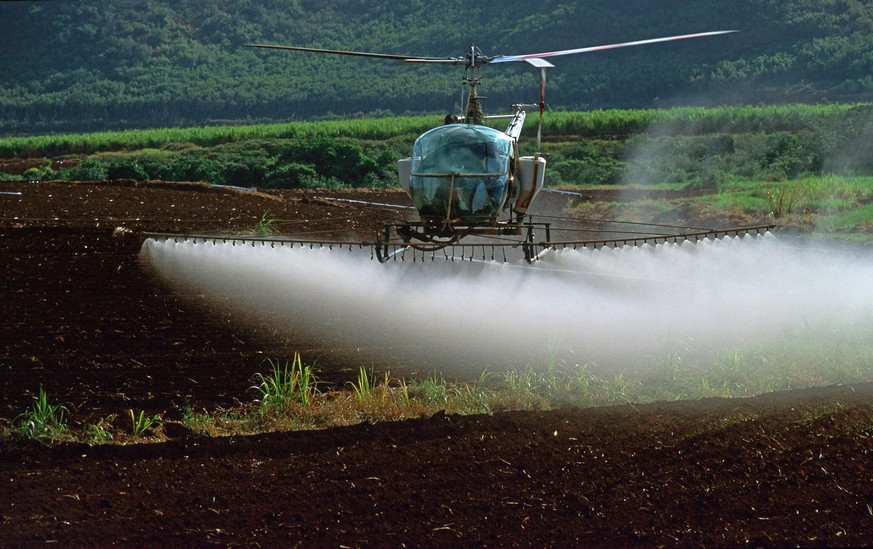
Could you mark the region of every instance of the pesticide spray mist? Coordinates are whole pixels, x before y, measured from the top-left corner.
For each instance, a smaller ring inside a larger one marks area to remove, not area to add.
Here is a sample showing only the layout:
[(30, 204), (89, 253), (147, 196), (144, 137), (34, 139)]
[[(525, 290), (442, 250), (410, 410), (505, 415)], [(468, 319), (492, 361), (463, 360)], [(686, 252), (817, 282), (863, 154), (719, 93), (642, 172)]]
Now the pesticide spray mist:
[[(748, 236), (632, 247), (549, 251), (535, 264), (482, 261), (393, 261), (383, 265), (354, 250), (203, 242), (146, 241), (141, 254), (157, 274), (181, 291), (194, 292), (241, 313), (240, 322), (254, 314), (289, 332), (303, 332), (330, 345), (376, 349), (385, 359), (405, 361), (416, 371), (476, 376), (484, 369), (495, 370), (541, 364), (550, 351), (569, 365), (584, 363), (619, 369), (650, 367), (664, 347), (677, 340), (701, 353), (712, 353), (820, 325), (833, 329), (869, 321), (873, 312), (873, 261), (868, 252), (833, 251), (786, 243), (769, 235)], [(369, 354), (367, 366), (379, 366), (380, 355)]]

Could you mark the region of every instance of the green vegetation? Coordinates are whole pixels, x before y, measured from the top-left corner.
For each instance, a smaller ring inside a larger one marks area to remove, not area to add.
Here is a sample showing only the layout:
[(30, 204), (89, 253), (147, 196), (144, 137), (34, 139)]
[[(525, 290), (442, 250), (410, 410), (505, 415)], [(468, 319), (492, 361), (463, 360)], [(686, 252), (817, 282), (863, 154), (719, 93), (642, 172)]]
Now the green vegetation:
[(351, 120), (248, 125), (238, 126), (209, 126), (139, 130), (109, 131), (23, 137), (9, 137), (0, 139), (0, 157), (23, 157), (91, 154), (97, 152), (154, 149), (184, 150), (193, 146), (207, 148), (229, 143), (249, 141), (328, 139), (346, 137), (361, 141), (382, 141), (405, 135), (415, 136), (441, 122), (437, 117), (374, 118)]
[[(474, 381), (450, 383), (438, 373), (417, 380), (393, 379), (387, 371), (378, 379), (362, 365), (356, 381), (348, 383), (350, 390), (317, 390), (313, 370), (296, 353), (292, 361), (267, 360), (271, 373), (254, 375), (259, 384), (251, 388), (256, 394), (253, 402), (226, 409), (197, 411), (187, 403), (181, 413), (183, 426), (196, 434), (216, 436), (283, 430), (315, 429), (359, 423), (427, 417), (441, 411), (451, 414), (475, 414), (514, 410), (543, 410), (567, 405), (583, 407), (645, 403), (683, 399), (748, 397), (768, 392), (826, 385), (873, 381), (873, 325), (870, 320), (850, 326), (814, 326), (775, 336), (768, 341), (713, 353), (696, 351), (690, 344), (671, 337), (652, 357), (650, 368), (621, 371), (609, 370), (592, 363), (566, 364), (557, 360), (554, 349), (548, 349), (541, 363), (499, 373), (484, 372)], [(42, 390), (33, 407), (13, 429), (0, 430), (0, 437), (23, 436), (57, 440), (82, 440), (92, 444), (163, 440), (160, 417), (130, 410), (128, 427), (118, 430), (113, 415), (79, 427), (74, 431), (66, 430), (66, 408), (49, 404)]]
[(851, 232), (865, 233), (873, 226), (873, 211), (869, 203), (873, 196), (873, 177), (840, 177), (828, 174), (788, 181), (780, 181), (762, 184), (756, 181), (741, 181), (720, 185), (713, 195), (697, 197), (697, 203), (707, 202), (710, 207), (718, 211), (743, 211), (759, 217), (770, 215), (776, 220), (787, 224), (804, 225), (814, 223), (818, 230), (833, 236)]
[(303, 366), (300, 354), (296, 352), (289, 370), (289, 362), (269, 359), (267, 363), (271, 366), (271, 373), (266, 375), (259, 373), (254, 376), (258, 383), (249, 388), (258, 394), (257, 400), (262, 410), (275, 409), (281, 409), (292, 403), (298, 403), (304, 405), (310, 404), (317, 391), (318, 382), (310, 366)]
[[(154, 139), (133, 134), (109, 136), (104, 139), (93, 139), (92, 135), (0, 140), (0, 157), (33, 156), (52, 154), (67, 167), (53, 171), (50, 160), (43, 168), (31, 168), (18, 178), (26, 180), (54, 179), (67, 180), (115, 180), (119, 179), (181, 181), (201, 181), (210, 183), (263, 188), (292, 188), (386, 186), (396, 181), (395, 160), (403, 154), (393, 138), (387, 138), (383, 141), (366, 141), (356, 138), (338, 138), (327, 135), (333, 133), (329, 124), (321, 128), (325, 133), (295, 138), (248, 138), (253, 132), (243, 132), (223, 136), (228, 142), (207, 146), (171, 141), (175, 131)], [(192, 137), (192, 141), (209, 142), (208, 129), (204, 129), (207, 137), (200, 138)], [(162, 143), (159, 149), (140, 145), (151, 142)], [(83, 155), (73, 152), (86, 150), (102, 151)], [(366, 129), (359, 134), (367, 135)]]
[[(549, 113), (545, 119), (545, 140), (540, 150), (549, 156), (548, 182), (550, 186), (636, 184), (649, 186), (671, 184), (709, 191), (739, 181), (786, 181), (822, 175), (853, 176), (873, 175), (870, 145), (873, 140), (873, 104), (846, 105), (690, 108)], [(19, 174), (0, 174), (1, 179), (111, 180), (116, 179), (194, 181), (262, 188), (377, 187), (396, 185), (396, 160), (409, 154), (415, 136), (440, 122), (435, 116), (224, 127), (131, 131), (0, 139), (0, 158), (42, 158), (42, 164)], [(533, 153), (535, 125), (529, 125), (521, 146), (524, 153)]]
[(256, 236), (270, 236), (276, 233), (276, 218), (269, 216), (269, 211), (265, 211), (257, 223), (254, 231)]
[(66, 418), (68, 411), (63, 405), (50, 404), (46, 393), (40, 385), (39, 392), (30, 410), (20, 416), (19, 431), (28, 438), (51, 438), (62, 434), (67, 428)]
[[(440, 112), (454, 110), (459, 72), (447, 67), (403, 67), (395, 63), (246, 48), (245, 43), (270, 43), (418, 55), (458, 56), (473, 42), (489, 55), (547, 51), (719, 29), (740, 29), (735, 35), (562, 58), (550, 75), (549, 104), (566, 109), (649, 108), (682, 104), (728, 104), (770, 102), (828, 102), (870, 100), (873, 87), (870, 56), (873, 18), (867, 5), (857, 0), (768, 2), (640, 0), (630, 9), (621, 4), (544, 0), (533, 10), (521, 0), (463, 6), (447, 0), (405, 3), (374, 0), (363, 6), (351, 0), (315, 3), (239, 0), (235, 2), (174, 2), (120, 0), (109, 5), (95, 2), (0, 2), (0, 49), (5, 63), (0, 78), (0, 133), (194, 125), (210, 122), (267, 121), (379, 113)], [(536, 71), (523, 67), (495, 66), (485, 73), (486, 108), (496, 112), (515, 102), (534, 102), (539, 94)]]
[(359, 369), (358, 379), (357, 383), (349, 382), (349, 384), (360, 402), (369, 399), (373, 397), (373, 392), (372, 373), (368, 373), (365, 367), (361, 366)]
[[(873, 104), (842, 105), (691, 108), (548, 113), (542, 153), (549, 155), (547, 182), (550, 187), (624, 186), (675, 191), (692, 190), (697, 198), (684, 201), (700, 212), (713, 211), (758, 222), (773, 221), (779, 224), (854, 239), (865, 238), (873, 225), (871, 178), (873, 174)], [(414, 137), (439, 122), (434, 116), (391, 119), (367, 119), (228, 127), (152, 130), (0, 139), (0, 158), (32, 157), (40, 163), (22, 173), (0, 173), (1, 180), (109, 180), (116, 179), (194, 181), (264, 188), (384, 187), (396, 184), (396, 160), (409, 154)], [(673, 200), (637, 200), (630, 205), (617, 203), (576, 203), (574, 208), (582, 217), (647, 221), (669, 214), (677, 205)], [(520, 144), (524, 154), (533, 152), (533, 124)], [(271, 231), (267, 212), (255, 231)]]
[[(585, 113), (551, 113), (547, 118), (545, 152), (550, 154), (549, 177), (550, 185), (600, 185), (620, 183), (646, 184), (679, 183), (698, 188), (712, 188), (721, 182), (742, 179), (773, 181), (830, 173), (841, 175), (872, 175), (873, 171), (868, 146), (873, 128), (873, 106), (866, 104), (853, 105), (692, 108), (680, 108), (662, 111), (608, 111)], [(562, 136), (557, 141), (551, 135)]]
[(115, 437), (112, 433), (112, 424), (115, 419), (116, 415), (111, 415), (107, 417), (99, 419), (97, 422), (88, 426), (85, 431), (85, 439), (88, 444), (104, 444), (113, 442)]
[(142, 437), (153, 429), (160, 420), (160, 416), (146, 416), (144, 411), (140, 411), (137, 415), (132, 408), (129, 411), (129, 415), (131, 422), (131, 432), (134, 437)]

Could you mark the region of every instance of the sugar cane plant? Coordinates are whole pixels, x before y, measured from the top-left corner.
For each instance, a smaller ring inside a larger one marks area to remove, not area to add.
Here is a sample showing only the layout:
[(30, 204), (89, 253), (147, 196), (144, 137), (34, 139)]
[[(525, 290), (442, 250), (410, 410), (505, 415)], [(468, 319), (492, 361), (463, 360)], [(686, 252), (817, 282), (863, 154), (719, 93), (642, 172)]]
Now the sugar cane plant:
[(152, 416), (146, 416), (144, 411), (140, 411), (137, 415), (132, 408), (129, 411), (129, 416), (131, 420), (131, 431), (134, 436), (139, 437), (144, 436), (146, 432), (153, 428), (160, 419), (158, 415)]
[(312, 372), (311, 367), (303, 365), (299, 353), (295, 353), (294, 358), (290, 365), (288, 361), (282, 363), (278, 360), (269, 359), (265, 361), (271, 366), (271, 373), (266, 375), (259, 373), (255, 374), (256, 384), (249, 388), (257, 393), (256, 401), (260, 403), (261, 410), (273, 408), (281, 408), (290, 403), (299, 403), (305, 405), (309, 405), (317, 391), (317, 380)]
[(49, 403), (45, 390), (40, 386), (39, 392), (30, 410), (21, 415), (20, 431), (30, 438), (53, 437), (67, 429), (66, 416), (68, 411), (63, 405), (54, 405)]

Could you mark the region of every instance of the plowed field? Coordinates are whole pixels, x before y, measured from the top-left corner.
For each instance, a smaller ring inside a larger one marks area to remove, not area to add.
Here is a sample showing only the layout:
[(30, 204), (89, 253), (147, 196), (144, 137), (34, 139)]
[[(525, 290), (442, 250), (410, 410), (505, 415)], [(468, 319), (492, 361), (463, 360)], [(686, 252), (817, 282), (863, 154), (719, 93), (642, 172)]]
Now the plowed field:
[[(0, 544), (13, 547), (54, 543), (63, 546), (492, 546), (845, 546), (873, 544), (873, 383), (769, 394), (749, 399), (715, 399), (597, 408), (466, 416), (436, 415), (423, 419), (314, 431), (211, 439), (183, 431), (161, 443), (93, 446), (11, 440), (0, 448)], [(269, 195), (195, 185), (55, 183), (0, 183), (0, 421), (10, 422), (28, 407), (40, 385), (79, 422), (137, 409), (172, 419), (186, 402), (211, 410), (250, 398), (251, 366), (267, 356), (286, 356), (306, 345), (319, 350), (319, 342), (266, 340), (221, 312), (198, 307), (193, 296), (175, 295), (143, 269), (138, 259), (143, 231), (208, 232), (250, 230), (264, 211), (291, 223), (280, 228), (286, 233), (317, 233), (325, 236), (371, 235), (397, 211), (323, 199), (326, 194), (300, 191)], [(399, 192), (350, 191), (330, 196), (402, 204)], [(339, 367), (331, 375), (341, 382), (347, 374)]]

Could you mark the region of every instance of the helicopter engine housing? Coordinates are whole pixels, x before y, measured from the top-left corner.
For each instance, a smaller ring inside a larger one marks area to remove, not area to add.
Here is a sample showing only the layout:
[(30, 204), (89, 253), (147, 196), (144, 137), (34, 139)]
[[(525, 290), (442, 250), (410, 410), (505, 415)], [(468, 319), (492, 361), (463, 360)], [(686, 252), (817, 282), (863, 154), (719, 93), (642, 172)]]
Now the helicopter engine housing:
[(531, 203), (536, 196), (543, 187), (545, 174), (546, 158), (539, 156), (526, 156), (519, 158), (516, 176), (516, 183), (518, 187), (518, 193), (513, 210), (516, 214), (525, 214)]
[(402, 189), (409, 195), (409, 189), (412, 165), (412, 157), (406, 157), (397, 161), (398, 167), (399, 183)]

